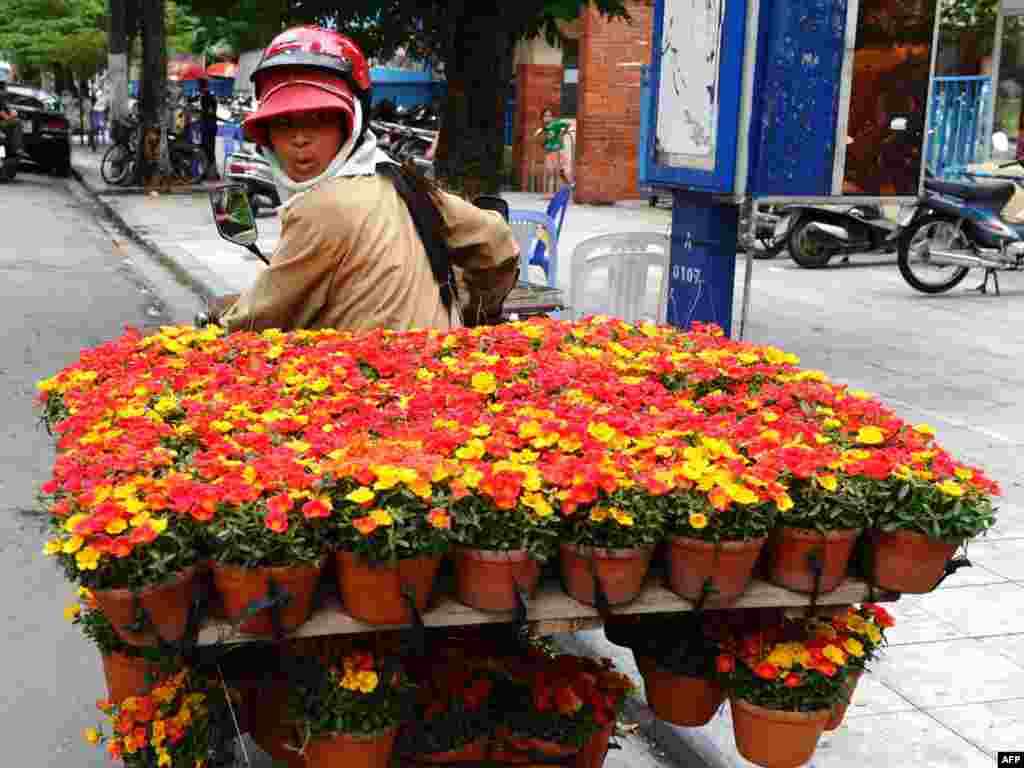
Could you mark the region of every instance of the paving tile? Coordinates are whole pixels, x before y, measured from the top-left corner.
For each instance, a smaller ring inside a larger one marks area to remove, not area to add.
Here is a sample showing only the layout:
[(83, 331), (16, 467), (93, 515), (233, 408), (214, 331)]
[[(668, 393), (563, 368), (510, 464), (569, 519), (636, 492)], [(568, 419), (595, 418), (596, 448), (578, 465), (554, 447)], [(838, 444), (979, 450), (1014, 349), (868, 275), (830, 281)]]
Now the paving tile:
[(915, 711), (851, 718), (835, 731), (824, 735), (810, 764), (814, 768), (850, 768), (857, 766), (895, 767), (900, 766), (927, 766), (931, 768), (992, 768), (992, 759), (979, 749), (945, 726), (923, 713)]
[(884, 605), (894, 618), (896, 625), (886, 633), (890, 645), (896, 645), (957, 639), (965, 637), (965, 633), (952, 624), (940, 618), (923, 607), (926, 596), (904, 595), (898, 601)]
[[(964, 569), (950, 577), (947, 581), (957, 580), (962, 573), (973, 578), (983, 578), (985, 573), (997, 575), (1015, 581), (1024, 581), (1024, 539), (976, 541), (967, 546), (967, 556), (973, 567)], [(972, 573), (979, 570), (980, 574)]]
[[(965, 554), (971, 562), (971, 567), (961, 568), (954, 574), (945, 579), (937, 588), (938, 590), (953, 589), (969, 586), (978, 586), (1008, 582), (1011, 578), (1001, 574), (982, 564), (981, 544), (972, 544)], [(1019, 544), (1024, 548), (1024, 540), (1013, 540), (1004, 542), (993, 542), (994, 547), (1006, 544)]]
[[(1012, 539), (1024, 539), (1024, 507), (1008, 504), (997, 504), (996, 521), (994, 526), (981, 538), (977, 540), (976, 544), (989, 541)], [(970, 545), (968, 549), (973, 549), (974, 545)]]
[(987, 648), (1002, 655), (1024, 669), (1024, 634), (1017, 634), (1015, 635), (1005, 635), (987, 638), (979, 638), (977, 641)]
[(1024, 669), (977, 640), (967, 639), (950, 641), (889, 647), (874, 666), (873, 671), (878, 680), (919, 708), (961, 705), (1019, 698), (1024, 690)]
[(915, 710), (914, 705), (894, 690), (883, 683), (876, 674), (869, 671), (860, 680), (854, 693), (851, 704), (847, 711), (847, 717), (859, 717)]
[(1019, 750), (1024, 744), (1024, 697), (1010, 701), (992, 702), (960, 706), (928, 709), (924, 711), (940, 722), (993, 757), (997, 751)]
[(1024, 633), (1024, 586), (1012, 583), (985, 585), (935, 591), (923, 597), (922, 606), (926, 611), (969, 636), (985, 636)]

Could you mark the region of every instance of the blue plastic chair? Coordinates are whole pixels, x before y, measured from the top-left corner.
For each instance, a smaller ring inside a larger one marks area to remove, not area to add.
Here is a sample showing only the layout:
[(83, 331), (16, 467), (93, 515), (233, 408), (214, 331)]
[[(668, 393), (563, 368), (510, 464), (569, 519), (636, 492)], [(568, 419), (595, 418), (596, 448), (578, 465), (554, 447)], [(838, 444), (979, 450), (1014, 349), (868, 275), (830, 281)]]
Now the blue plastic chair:
[[(555, 224), (554, 239), (556, 243), (559, 238), (573, 187), (565, 184), (555, 195), (551, 200), (547, 209), (547, 214)], [(547, 260), (546, 255), (546, 245), (543, 241), (538, 243), (536, 252), (534, 254), (535, 263), (543, 265)]]
[(509, 223), (514, 232), (520, 248), (520, 281), (529, 282), (529, 269), (531, 265), (540, 266), (544, 271), (548, 287), (556, 287), (558, 261), (557, 246), (557, 237), (558, 227), (555, 222), (547, 213), (514, 209), (509, 212)]

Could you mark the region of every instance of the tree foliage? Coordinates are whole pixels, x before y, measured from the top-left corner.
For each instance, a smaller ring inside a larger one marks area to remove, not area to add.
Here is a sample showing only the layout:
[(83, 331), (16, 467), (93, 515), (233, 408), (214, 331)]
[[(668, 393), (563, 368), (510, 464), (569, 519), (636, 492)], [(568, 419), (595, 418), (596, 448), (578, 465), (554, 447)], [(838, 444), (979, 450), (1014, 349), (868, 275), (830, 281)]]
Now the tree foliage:
[(80, 78), (91, 76), (102, 63), (106, 54), (106, 0), (5, 0), (4, 9), (0, 16), (0, 51), (5, 51), (23, 69), (37, 71), (60, 67)]

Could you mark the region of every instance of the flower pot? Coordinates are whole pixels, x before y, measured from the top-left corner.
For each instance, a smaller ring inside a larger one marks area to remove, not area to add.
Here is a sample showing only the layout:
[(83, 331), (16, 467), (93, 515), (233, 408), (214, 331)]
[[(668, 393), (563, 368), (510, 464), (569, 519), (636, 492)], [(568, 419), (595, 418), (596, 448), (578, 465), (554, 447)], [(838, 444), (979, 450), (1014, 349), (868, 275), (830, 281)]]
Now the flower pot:
[(397, 729), (393, 727), (375, 734), (365, 735), (338, 733), (331, 736), (312, 738), (306, 746), (306, 765), (310, 768), (388, 768), (393, 750)]
[[(312, 612), (313, 601), (323, 564), (249, 568), (218, 563), (214, 567), (213, 576), (216, 587), (221, 597), (225, 616), (235, 622), (245, 614), (247, 606), (253, 602), (267, 597), (271, 578), (279, 588), (290, 594), (291, 598), (280, 610), (281, 625), (284, 632), (291, 632), (305, 622)], [(254, 635), (273, 636), (274, 630), (271, 609), (265, 607), (243, 621), (240, 627), (241, 632)]]
[(716, 591), (710, 594), (707, 599), (708, 605), (723, 606), (731, 604), (745, 591), (752, 578), (754, 566), (766, 540), (764, 537), (747, 541), (727, 541), (716, 543), (680, 536), (672, 536), (669, 541), (668, 566), (670, 588), (677, 594), (691, 601), (700, 600), (705, 582), (709, 577)]
[(631, 602), (639, 595), (649, 568), (654, 547), (607, 549), (562, 543), (560, 560), (563, 583), (567, 593), (576, 600), (587, 605), (595, 605), (594, 570), (610, 605), (619, 605)]
[(458, 547), (455, 552), (456, 597), (459, 602), (482, 611), (495, 612), (513, 611), (516, 607), (516, 587), (521, 588), (530, 598), (534, 595), (540, 578), (541, 564), (524, 550), (500, 551)]
[(409, 607), (403, 593), (403, 587), (413, 590), (416, 607), (421, 614), (426, 611), (442, 556), (419, 557), (399, 560), (395, 563), (372, 563), (365, 558), (350, 552), (338, 551), (335, 556), (338, 588), (344, 610), (352, 617), (371, 625), (399, 625), (412, 623)]
[(572, 764), (572, 768), (600, 768), (604, 763), (609, 748), (609, 744), (614, 728), (614, 723), (591, 736), (578, 753)]
[(908, 531), (873, 532), (871, 543), (875, 585), (881, 588), (908, 594), (924, 594), (933, 590), (944, 572), (945, 565), (960, 546), (961, 541), (946, 541), (932, 538), (920, 533)]
[(831, 711), (827, 709), (808, 712), (800, 712), (773, 710), (757, 706), (741, 699), (730, 698), (735, 738), (738, 750), (743, 757), (765, 768), (797, 768), (805, 764), (813, 755)]
[(830, 531), (823, 534), (816, 531), (788, 526), (782, 526), (774, 531), (772, 542), (770, 580), (776, 584), (798, 592), (814, 593), (815, 579), (807, 556), (816, 552), (823, 566), (819, 590), (820, 594), (832, 591), (845, 580), (850, 557), (861, 529), (849, 529)]
[(512, 735), (507, 738), (507, 744), (512, 750), (525, 756), (531, 761), (537, 756), (542, 756), (543, 758), (558, 759), (570, 756), (580, 752), (579, 748), (573, 745), (559, 743), (538, 738)]
[(119, 588), (93, 591), (98, 607), (111, 623), (119, 638), (126, 643), (137, 646), (156, 645), (159, 639), (169, 642), (180, 641), (186, 629), (197, 571), (195, 565), (185, 569), (163, 583), (143, 588), (137, 592), (138, 603), (145, 611), (149, 619), (148, 625), (138, 632), (124, 628), (136, 622), (136, 596), (131, 589)]
[(825, 731), (832, 731), (839, 727), (843, 720), (847, 710), (851, 702), (852, 696), (863, 673), (862, 671), (858, 671), (851, 674), (847, 682), (847, 687), (841, 700), (833, 706), (830, 717), (825, 726)]
[(254, 742), (269, 755), (277, 761), (283, 762), (290, 768), (305, 768), (306, 764), (305, 758), (298, 751), (302, 743), (302, 735), (293, 723), (287, 721), (287, 708), (289, 689), (287, 678), (282, 677), (262, 683), (259, 700), (250, 702), (248, 719), (249, 733)]
[(426, 753), (421, 753), (414, 756), (415, 762), (423, 764), (479, 763), (484, 763), (487, 759), (489, 743), (489, 737), (481, 737), (457, 749), (442, 752)]
[(101, 656), (110, 701), (118, 703), (129, 697), (145, 695), (164, 675), (160, 674), (159, 665), (140, 657), (130, 656), (116, 652)]
[(636, 660), (644, 681), (646, 699), (653, 712), (659, 719), (679, 726), (694, 727), (702, 726), (708, 723), (724, 701), (725, 695), (720, 686), (708, 679), (680, 675), (658, 666), (655, 659), (637, 654)]

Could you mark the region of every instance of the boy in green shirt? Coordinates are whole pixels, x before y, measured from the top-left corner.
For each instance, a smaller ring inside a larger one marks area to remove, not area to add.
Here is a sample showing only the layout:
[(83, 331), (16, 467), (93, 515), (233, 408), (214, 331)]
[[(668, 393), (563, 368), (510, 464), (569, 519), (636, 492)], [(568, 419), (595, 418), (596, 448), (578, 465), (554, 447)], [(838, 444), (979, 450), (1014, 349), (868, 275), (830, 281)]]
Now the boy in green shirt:
[(555, 119), (552, 108), (546, 108), (542, 114), (543, 126), (535, 132), (535, 136), (543, 136), (545, 158), (544, 192), (552, 194), (556, 191), (559, 176), (568, 184), (572, 184), (570, 165), (564, 153), (564, 136), (571, 128), (571, 124), (567, 120)]

